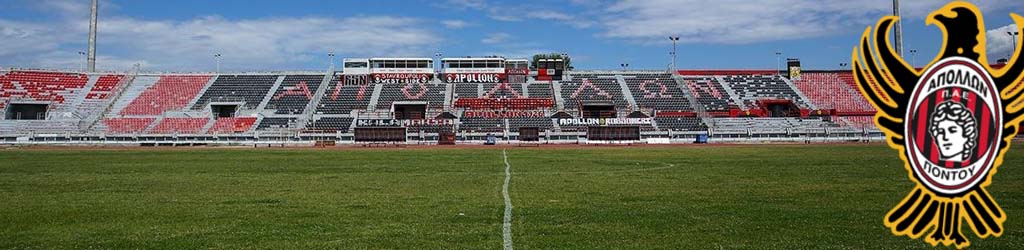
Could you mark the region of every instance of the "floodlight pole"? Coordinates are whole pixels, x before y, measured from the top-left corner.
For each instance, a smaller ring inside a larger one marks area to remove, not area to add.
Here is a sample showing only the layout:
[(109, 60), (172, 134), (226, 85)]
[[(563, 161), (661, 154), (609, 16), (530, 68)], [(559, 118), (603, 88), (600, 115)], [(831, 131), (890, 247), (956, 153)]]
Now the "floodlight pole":
[(669, 38), (672, 43), (672, 50), (671, 54), (672, 56), (672, 70), (676, 71), (678, 70), (677, 65), (677, 44), (681, 37), (677, 36), (670, 36)]
[(1011, 36), (1011, 39), (1013, 47), (1011, 49), (1011, 57), (1015, 52), (1016, 54), (1017, 46), (1017, 38), (1015, 38), (1019, 35), (1019, 31), (1014, 31), (1012, 32), (1007, 32), (1008, 35)]
[(332, 50), (331, 52), (328, 52), (329, 62), (330, 71), (333, 72), (335, 71), (335, 62), (334, 60), (335, 54)]
[(443, 66), (442, 62), (440, 61), (443, 55), (440, 51), (438, 51), (434, 53), (435, 60), (433, 63), (435, 74), (439, 74), (442, 72), (441, 69)]
[(901, 57), (904, 56), (903, 51), (903, 37), (902, 22), (900, 8), (900, 0), (893, 0), (893, 15), (900, 18), (895, 24), (894, 32), (895, 40), (895, 47), (896, 53), (900, 55)]
[(216, 73), (220, 74), (221, 62), (221, 56), (223, 56), (219, 53), (215, 53), (214, 56), (216, 63)]
[(780, 75), (782, 74), (781, 71), (781, 58), (782, 52), (777, 51), (775, 54), (777, 57), (777, 62), (776, 73)]
[(98, 13), (98, 0), (92, 0), (91, 3), (90, 29), (89, 33), (88, 46), (88, 72), (95, 72), (96, 68), (96, 52)]

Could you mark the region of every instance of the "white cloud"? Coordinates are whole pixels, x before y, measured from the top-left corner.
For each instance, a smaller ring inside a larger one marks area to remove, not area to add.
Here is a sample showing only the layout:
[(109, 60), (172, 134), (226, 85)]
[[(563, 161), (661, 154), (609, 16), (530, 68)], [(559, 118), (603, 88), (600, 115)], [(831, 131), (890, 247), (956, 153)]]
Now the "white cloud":
[(57, 38), (53, 28), (45, 25), (24, 22), (10, 21), (0, 19), (0, 42), (0, 57), (10, 57), (28, 53), (39, 53), (55, 49), (60, 45), (53, 39)]
[(448, 29), (461, 29), (470, 26), (470, 23), (467, 22), (462, 20), (444, 20), (440, 22)]
[(1014, 43), (1011, 36), (1006, 33), (1008, 32), (1015, 31), (1019, 31), (1016, 24), (1012, 24), (989, 30), (986, 32), (987, 38), (987, 50), (989, 61), (994, 63), (999, 59), (1008, 58), (1013, 51), (1013, 47)]
[[(583, 15), (575, 15), (565, 12), (553, 9), (548, 5), (525, 4), (521, 5), (501, 4), (503, 5), (490, 4), (483, 0), (449, 0), (447, 4), (458, 9), (466, 9), (484, 11), (488, 17), (494, 20), (508, 22), (518, 22), (528, 20), (549, 20), (579, 28), (587, 28), (594, 25), (593, 21)], [(588, 6), (593, 6), (600, 3), (592, 0), (573, 0), (571, 3), (575, 5)]]
[(481, 40), (482, 43), (487, 44), (494, 44), (503, 43), (510, 39), (512, 37), (510, 34), (506, 33), (498, 32), (499, 33), (494, 33), (488, 34), (485, 38)]
[[(603, 15), (604, 31), (601, 35), (607, 37), (645, 40), (660, 39), (672, 35), (680, 35), (685, 42), (695, 42), (739, 44), (821, 37), (847, 32), (853, 28), (862, 29), (882, 16), (891, 14), (892, 2), (888, 0), (868, 0), (864, 1), (832, 0), (813, 1), (801, 0), (719, 0), (712, 4), (703, 0), (624, 0), (607, 7), (607, 12)], [(903, 1), (902, 12), (906, 25), (922, 25), (924, 16), (945, 4), (943, 1)], [(990, 0), (978, 5), (983, 9), (995, 9), (1019, 4), (1019, 0)]]
[[(410, 56), (427, 55), (433, 46), (441, 42), (441, 37), (422, 20), (409, 18), (382, 16), (358, 16), (340, 19), (317, 17), (287, 17), (232, 20), (214, 16), (181, 21), (163, 20), (146, 20), (109, 14), (99, 22), (98, 69), (123, 70), (140, 61), (149, 70), (191, 71), (212, 69), (214, 62), (212, 54), (223, 53), (223, 69), (230, 70), (308, 69), (310, 65), (326, 64), (328, 51), (333, 51), (340, 57), (393, 56)], [(84, 50), (88, 29), (87, 18), (59, 18), (43, 21), (13, 21), (0, 19), (0, 63), (23, 67), (78, 68), (78, 50)], [(46, 7), (57, 16), (67, 16), (58, 11), (71, 11), (75, 8), (66, 8), (67, 1), (46, 1), (41, 3), (40, 8)]]
[(389, 17), (358, 17), (343, 19), (317, 18), (281, 18), (232, 21), (217, 17), (206, 17), (183, 22), (159, 21), (145, 21), (126, 18), (112, 19), (100, 25), (101, 36), (106, 37), (106, 45), (125, 49), (140, 58), (159, 58), (156, 67), (180, 68), (200, 62), (209, 62), (213, 53), (221, 53), (224, 66), (242, 69), (285, 67), (322, 58), (330, 50), (341, 56), (368, 56), (372, 53), (416, 53), (423, 47), (440, 41), (431, 31), (417, 26), (418, 21), (413, 19)]
[[(482, 55), (494, 55), (512, 59), (530, 58), (534, 55), (551, 53), (551, 51), (546, 50), (542, 49), (532, 48), (523, 48), (519, 49), (506, 49), (480, 53), (476, 53)], [(575, 56), (573, 59), (575, 60)]]
[(487, 5), (484, 0), (447, 0), (448, 6), (452, 6), (456, 8), (465, 9), (484, 9)]

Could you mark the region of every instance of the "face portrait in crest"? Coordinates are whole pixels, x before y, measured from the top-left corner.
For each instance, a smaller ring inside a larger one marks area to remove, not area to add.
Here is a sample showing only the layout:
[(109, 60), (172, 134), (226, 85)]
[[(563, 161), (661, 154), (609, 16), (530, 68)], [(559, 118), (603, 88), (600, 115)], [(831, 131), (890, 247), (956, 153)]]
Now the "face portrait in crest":
[(957, 162), (961, 162), (967, 160), (970, 156), (971, 152), (977, 144), (978, 137), (976, 119), (971, 111), (967, 109), (965, 105), (959, 102), (953, 101), (945, 101), (938, 105), (930, 120), (929, 129), (930, 134), (934, 139), (942, 160)]

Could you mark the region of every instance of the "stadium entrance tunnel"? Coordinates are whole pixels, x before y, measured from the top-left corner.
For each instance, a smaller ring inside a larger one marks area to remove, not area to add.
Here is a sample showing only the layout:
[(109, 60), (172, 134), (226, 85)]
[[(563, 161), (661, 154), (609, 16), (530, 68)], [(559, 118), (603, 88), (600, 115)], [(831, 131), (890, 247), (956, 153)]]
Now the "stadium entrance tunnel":
[(769, 117), (800, 117), (800, 108), (791, 101), (789, 100), (760, 100), (760, 105), (766, 110)]
[(211, 110), (215, 117), (220, 118), (226, 118), (235, 117), (238, 109), (239, 105), (223, 105), (217, 104), (219, 105), (211, 105)]
[(520, 127), (519, 130), (519, 138), (518, 136), (519, 141), (530, 142), (536, 142), (540, 141), (540, 129), (537, 127)]
[(427, 106), (426, 104), (393, 104), (394, 114), (394, 119), (400, 120), (407, 119), (411, 119), (416, 120), (421, 119), (425, 119), (426, 110)]
[(584, 118), (617, 118), (617, 112), (613, 104), (587, 104), (582, 106), (581, 110), (582, 114), (580, 115)]
[(45, 120), (49, 104), (10, 104), (5, 113), (5, 119), (10, 120)]

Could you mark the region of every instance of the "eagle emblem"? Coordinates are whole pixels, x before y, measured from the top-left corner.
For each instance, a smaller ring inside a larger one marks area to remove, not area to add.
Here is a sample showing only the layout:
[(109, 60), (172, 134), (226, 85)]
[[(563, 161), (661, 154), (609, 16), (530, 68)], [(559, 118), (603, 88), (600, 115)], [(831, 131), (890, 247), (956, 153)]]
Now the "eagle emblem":
[[(961, 230), (965, 224), (980, 238), (999, 237), (1004, 231), (1003, 224), (1007, 216), (986, 189), (990, 184), (1024, 117), (1024, 100), (1022, 79), (1024, 67), (1019, 40), (1014, 54), (1004, 66), (989, 66), (986, 54), (986, 31), (981, 12), (973, 4), (955, 1), (928, 15), (925, 24), (938, 26), (945, 37), (938, 56), (922, 69), (915, 69), (894, 51), (889, 42), (890, 29), (899, 18), (892, 16), (882, 18), (873, 29), (867, 28), (852, 55), (852, 65), (856, 83), (862, 94), (876, 108), (875, 123), (887, 136), (888, 145), (899, 152), (909, 178), (917, 186), (882, 219), (893, 234), (917, 239), (922, 237), (931, 245), (954, 245), (960, 249), (971, 245)], [(1018, 28), (1024, 27), (1024, 18), (1016, 14), (1010, 14)]]

